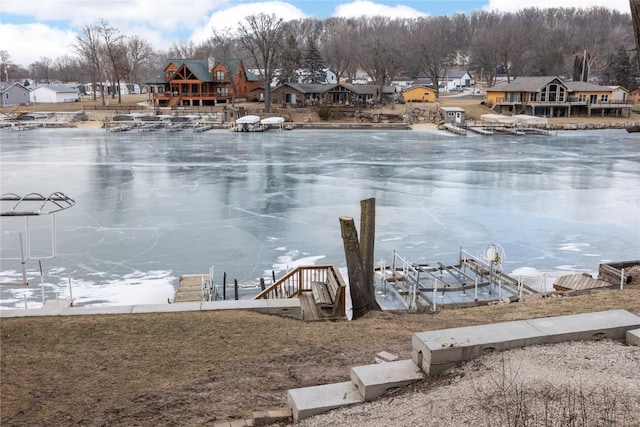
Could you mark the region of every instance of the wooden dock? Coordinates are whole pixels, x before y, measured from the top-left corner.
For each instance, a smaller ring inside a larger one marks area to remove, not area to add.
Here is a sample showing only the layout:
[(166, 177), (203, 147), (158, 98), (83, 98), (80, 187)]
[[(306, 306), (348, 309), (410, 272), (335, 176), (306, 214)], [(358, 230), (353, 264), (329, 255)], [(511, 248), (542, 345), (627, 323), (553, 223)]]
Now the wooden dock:
[(477, 133), (485, 136), (489, 136), (494, 134), (495, 133), (491, 130), (487, 129), (486, 127), (470, 126), (467, 129), (475, 133)]
[(454, 125), (449, 123), (446, 123), (442, 125), (444, 129), (458, 135), (464, 136), (467, 133), (465, 129)]
[(563, 276), (557, 279), (553, 286), (556, 291), (564, 292), (569, 291), (584, 291), (594, 289), (611, 287), (615, 286), (608, 282), (594, 278), (587, 274), (574, 274)]
[(203, 301), (203, 282), (209, 281), (209, 274), (188, 274), (180, 276), (178, 289), (175, 295), (173, 302), (192, 302)]

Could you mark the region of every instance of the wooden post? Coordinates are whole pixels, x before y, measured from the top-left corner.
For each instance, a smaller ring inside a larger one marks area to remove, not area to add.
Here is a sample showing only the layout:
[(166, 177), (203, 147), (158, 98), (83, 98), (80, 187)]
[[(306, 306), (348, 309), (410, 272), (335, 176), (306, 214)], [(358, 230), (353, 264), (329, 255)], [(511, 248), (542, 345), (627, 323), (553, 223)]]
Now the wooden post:
[(222, 283), (223, 291), (223, 300), (226, 300), (226, 272), (224, 272), (223, 275), (223, 285)]
[(239, 292), (238, 283), (237, 279), (234, 279), (234, 298), (236, 301), (239, 299), (238, 290)]
[(344, 216), (339, 218), (341, 227), (341, 231), (347, 265), (351, 298), (353, 307), (353, 320), (365, 314), (370, 310), (381, 310), (375, 298), (375, 293), (371, 282), (368, 286), (365, 281), (364, 271), (361, 257), (361, 253), (356, 228), (352, 217), (346, 217)]
[(360, 234), (360, 250), (364, 273), (364, 285), (374, 287), (374, 263), (375, 229), (375, 197), (360, 201), (361, 207)]

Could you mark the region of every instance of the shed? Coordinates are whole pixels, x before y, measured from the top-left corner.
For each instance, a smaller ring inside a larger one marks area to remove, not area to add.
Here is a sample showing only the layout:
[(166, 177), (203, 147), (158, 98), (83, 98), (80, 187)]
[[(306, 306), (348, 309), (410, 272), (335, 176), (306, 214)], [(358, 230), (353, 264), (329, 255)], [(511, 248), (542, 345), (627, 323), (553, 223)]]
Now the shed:
[(460, 107), (440, 107), (439, 111), (441, 113), (445, 123), (449, 123), (457, 126), (461, 126), (465, 122), (466, 118), (464, 109)]

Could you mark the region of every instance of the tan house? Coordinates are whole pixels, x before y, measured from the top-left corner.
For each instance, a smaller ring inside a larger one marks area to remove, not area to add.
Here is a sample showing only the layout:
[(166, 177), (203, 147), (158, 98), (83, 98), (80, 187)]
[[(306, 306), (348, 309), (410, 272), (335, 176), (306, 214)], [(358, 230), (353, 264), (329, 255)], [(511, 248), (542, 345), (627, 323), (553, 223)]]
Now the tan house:
[(613, 90), (609, 87), (597, 85), (585, 82), (564, 82), (557, 77), (542, 76), (540, 77), (520, 77), (508, 83), (501, 83), (487, 89), (486, 104), (500, 114), (525, 114), (537, 116), (557, 117), (585, 116), (590, 117), (594, 114), (619, 116), (624, 115), (629, 116), (632, 105), (627, 101), (613, 99)]
[(432, 88), (425, 85), (416, 85), (406, 89), (402, 91), (402, 96), (405, 102), (436, 102), (436, 91)]

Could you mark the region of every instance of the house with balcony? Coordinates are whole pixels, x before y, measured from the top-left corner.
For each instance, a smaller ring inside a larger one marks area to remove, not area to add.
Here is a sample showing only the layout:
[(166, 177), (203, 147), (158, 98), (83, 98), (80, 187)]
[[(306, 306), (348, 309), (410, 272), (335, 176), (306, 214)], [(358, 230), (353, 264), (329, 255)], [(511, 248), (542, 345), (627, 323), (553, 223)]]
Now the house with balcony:
[(187, 107), (210, 106), (229, 103), (235, 98), (235, 100), (245, 100), (261, 87), (261, 78), (246, 69), (241, 61), (231, 61), (227, 64), (210, 60), (197, 59), (167, 59), (164, 64), (162, 73), (145, 83), (156, 107)]
[(486, 89), (486, 104), (500, 114), (523, 114), (550, 117), (560, 117), (583, 116), (590, 117), (594, 114), (620, 116), (630, 116), (632, 104), (627, 101), (613, 99), (613, 91), (610, 87), (597, 85), (585, 82), (564, 82), (557, 77), (541, 76), (539, 77), (519, 77), (509, 83), (501, 83)]

